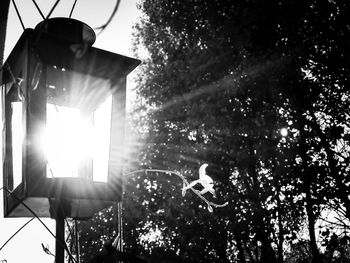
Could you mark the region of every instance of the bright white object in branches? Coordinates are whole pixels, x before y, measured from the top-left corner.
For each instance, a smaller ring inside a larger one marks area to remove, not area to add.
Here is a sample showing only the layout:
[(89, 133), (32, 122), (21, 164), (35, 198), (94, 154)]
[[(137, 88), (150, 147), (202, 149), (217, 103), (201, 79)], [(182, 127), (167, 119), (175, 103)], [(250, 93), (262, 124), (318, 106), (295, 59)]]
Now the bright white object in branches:
[(184, 185), (182, 192), (182, 195), (185, 196), (186, 192), (186, 190), (194, 187), (195, 185), (199, 183), (200, 184), (203, 186), (203, 190), (200, 191), (200, 194), (203, 195), (208, 192), (212, 194), (214, 198), (215, 197), (216, 197), (215, 191), (213, 187), (213, 181), (211, 177), (206, 174), (206, 167), (209, 165), (207, 164), (203, 164), (199, 169), (199, 179), (192, 182), (190, 184)]

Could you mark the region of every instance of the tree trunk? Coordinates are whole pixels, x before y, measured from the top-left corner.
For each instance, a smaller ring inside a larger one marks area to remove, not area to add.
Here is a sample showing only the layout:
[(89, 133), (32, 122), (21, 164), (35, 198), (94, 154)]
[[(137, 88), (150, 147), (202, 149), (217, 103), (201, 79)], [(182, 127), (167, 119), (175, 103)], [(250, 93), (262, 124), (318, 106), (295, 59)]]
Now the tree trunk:
[(302, 160), (302, 173), (301, 175), (303, 179), (304, 190), (306, 197), (306, 208), (308, 223), (308, 229), (310, 240), (310, 245), (312, 256), (312, 263), (318, 263), (320, 258), (319, 250), (318, 250), (316, 241), (315, 230), (315, 224), (316, 218), (313, 211), (313, 204), (311, 188), (312, 180), (311, 182), (310, 175), (311, 171), (309, 171), (308, 166), (308, 161), (307, 163), (308, 157), (307, 153), (306, 138), (304, 128), (305, 120), (301, 114), (299, 116), (300, 124), (299, 122), (300, 138), (300, 153)]
[(277, 199), (278, 225), (279, 230), (278, 239), (278, 249), (277, 247), (278, 253), (278, 263), (282, 263), (284, 262), (283, 257), (283, 246), (284, 238), (283, 233), (282, 216), (281, 202), (279, 196), (279, 189), (277, 192)]
[(260, 239), (261, 245), (261, 263), (277, 263), (274, 250), (272, 249), (271, 242), (268, 237), (265, 231), (265, 226), (260, 223), (257, 229), (256, 230), (259, 241)]
[(253, 165), (249, 166), (247, 170), (250, 177), (252, 183), (251, 188), (247, 182), (247, 189), (250, 189), (249, 197), (254, 207), (253, 209), (254, 213), (254, 217), (253, 221), (255, 225), (255, 232), (257, 236), (257, 240), (261, 241), (261, 263), (277, 263), (275, 252), (272, 247), (270, 237), (269, 239), (270, 233), (270, 229), (267, 229), (268, 224), (264, 220), (267, 214), (265, 209), (263, 208), (262, 203), (260, 199), (259, 193), (260, 191), (259, 186), (259, 182), (257, 174), (255, 165), (257, 162), (256, 157), (254, 152), (254, 148), (251, 144), (250, 150), (251, 148), (251, 156)]
[(220, 228), (220, 232), (221, 242), (218, 242), (216, 249), (217, 253), (219, 257), (219, 261), (217, 262), (224, 263), (229, 263), (229, 259), (227, 257), (227, 241), (228, 239), (227, 230), (224, 226), (224, 224), (222, 224), (218, 226), (218, 231)]
[(319, 251), (317, 247), (315, 232), (315, 216), (312, 209), (312, 201), (311, 196), (310, 185), (306, 185), (306, 208), (308, 220), (308, 229), (310, 240), (310, 245), (312, 256), (312, 263), (316, 263), (320, 262), (320, 256)]
[[(246, 263), (245, 257), (244, 254), (244, 250), (241, 234), (239, 233), (234, 233), (234, 238), (236, 242), (236, 245), (238, 250), (238, 254), (239, 262), (242, 263)], [(237, 232), (236, 230), (235, 232)]]
[(2, 66), (4, 58), (5, 41), (6, 37), (6, 31), (7, 25), (8, 15), (10, 0), (1, 0), (0, 3), (0, 66)]

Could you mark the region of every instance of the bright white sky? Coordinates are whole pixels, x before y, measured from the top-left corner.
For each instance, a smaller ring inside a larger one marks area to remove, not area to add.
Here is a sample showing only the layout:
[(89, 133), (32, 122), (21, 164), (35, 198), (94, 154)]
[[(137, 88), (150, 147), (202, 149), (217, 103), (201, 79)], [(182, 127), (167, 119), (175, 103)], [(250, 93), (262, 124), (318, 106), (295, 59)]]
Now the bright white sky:
[[(9, 242), (0, 252), (0, 261), (6, 259), (8, 263), (29, 262), (41, 263), (54, 262), (54, 258), (44, 253), (41, 247), (41, 243), (48, 245), (53, 254), (55, 251), (55, 240), (41, 224), (36, 218)], [(141, 0), (121, 0), (118, 11), (109, 26), (103, 33), (98, 36), (94, 46), (103, 49), (116, 53), (133, 57), (131, 50), (132, 44), (132, 28), (140, 14), (135, 4)], [(82, 21), (94, 28), (100, 26), (106, 22), (112, 11), (117, 0), (78, 0), (72, 16), (72, 18)], [(3, 193), (0, 191), (0, 248), (8, 238), (18, 230), (29, 218), (3, 218)], [(11, 3), (9, 15), (5, 52), (4, 56), (5, 60), (23, 31), (20, 23), (13, 7)], [(24, 24), (26, 28), (33, 28), (42, 20), (32, 1), (28, 0), (15, 0)], [(68, 17), (74, 0), (61, 0), (51, 17)], [(47, 15), (56, 0), (36, 0), (44, 15)], [(50, 219), (43, 220), (55, 234), (55, 222)], [(2, 185), (2, 175), (0, 182), (0, 188)], [(0, 173), (2, 174), (2, 167)]]
[[(142, 0), (121, 0), (118, 11), (109, 26), (103, 33), (98, 36), (94, 46), (103, 49), (116, 53), (129, 56), (133, 56), (131, 51), (132, 31), (132, 27), (140, 14), (135, 4)], [(117, 0), (78, 0), (72, 16), (72, 18), (79, 20), (94, 28), (101, 26), (106, 22), (114, 8), (115, 4)], [(31, 0), (15, 0), (24, 24), (26, 28), (34, 28), (42, 19)], [(20, 23), (11, 3), (9, 18), (4, 59), (7, 57), (23, 31)], [(68, 17), (74, 0), (61, 0), (51, 17)], [(56, 0), (36, 0), (44, 15), (47, 15)]]

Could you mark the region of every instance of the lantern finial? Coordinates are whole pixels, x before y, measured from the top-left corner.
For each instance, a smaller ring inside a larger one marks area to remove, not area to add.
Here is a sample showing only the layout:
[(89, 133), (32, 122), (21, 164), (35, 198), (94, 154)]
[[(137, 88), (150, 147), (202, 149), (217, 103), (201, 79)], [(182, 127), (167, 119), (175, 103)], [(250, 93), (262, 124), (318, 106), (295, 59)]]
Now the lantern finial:
[(52, 18), (43, 21), (38, 24), (35, 29), (46, 33), (54, 35), (59, 38), (64, 39), (74, 44), (87, 44), (88, 46), (92, 46), (96, 39), (96, 36), (94, 31), (91, 27), (84, 23), (80, 21), (74, 19), (62, 17), (55, 17), (57, 18)]

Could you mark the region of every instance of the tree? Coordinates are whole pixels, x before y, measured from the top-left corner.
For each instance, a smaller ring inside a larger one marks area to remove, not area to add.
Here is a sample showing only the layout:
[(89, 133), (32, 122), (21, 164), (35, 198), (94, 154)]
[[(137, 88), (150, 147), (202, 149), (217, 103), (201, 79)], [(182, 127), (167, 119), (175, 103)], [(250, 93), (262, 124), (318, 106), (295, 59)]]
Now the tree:
[[(253, 17), (244, 17), (246, 25), (237, 25), (235, 19), (238, 12), (232, 8), (232, 4), (218, 1), (200, 1), (189, 4), (174, 2), (166, 2), (147, 1), (143, 7), (150, 15), (150, 20), (143, 24), (140, 33), (145, 45), (149, 48), (152, 63), (148, 64), (147, 73), (151, 74), (144, 84), (140, 95), (148, 99), (148, 103), (158, 109), (150, 114), (152, 138), (150, 150), (145, 160), (157, 161), (148, 165), (152, 167), (161, 165), (171, 169), (182, 167), (193, 167), (193, 161), (198, 163), (202, 160), (214, 165), (215, 169), (212, 173), (220, 181), (219, 191), (230, 200), (238, 200), (232, 203), (233, 211), (238, 212), (243, 207), (247, 228), (244, 234), (249, 242), (259, 243), (254, 259), (272, 263), (276, 258), (269, 237), (273, 228), (266, 205), (267, 199), (273, 191), (273, 185), (270, 180), (277, 153), (282, 151), (277, 146), (279, 142), (278, 131), (278, 107), (273, 102), (283, 99), (281, 94), (276, 89), (279, 81), (267, 78), (267, 72), (279, 73), (280, 64), (265, 63), (267, 55), (256, 55), (249, 51), (252, 39), (241, 33), (249, 23), (256, 23)], [(228, 214), (221, 219), (237, 223), (239, 219)], [(238, 176), (236, 185), (232, 185), (232, 175), (236, 171)], [(199, 9), (194, 15), (191, 10)], [(265, 118), (270, 118), (271, 122), (267, 123)], [(238, 43), (232, 39), (240, 39)], [(175, 164), (168, 162), (176, 160)], [(253, 234), (254, 239), (248, 238)]]
[[(136, 41), (147, 49), (149, 57), (145, 62), (138, 82), (138, 95), (142, 103), (139, 109), (143, 114), (138, 120), (138, 128), (145, 140), (138, 159), (141, 168), (157, 168), (176, 171), (184, 175), (189, 181), (197, 179), (199, 165), (208, 163), (207, 173), (212, 176), (219, 201), (230, 203), (227, 207), (208, 212), (205, 205), (191, 193), (181, 196), (182, 181), (177, 178), (163, 173), (134, 174), (127, 179), (124, 198), (125, 236), (126, 248), (153, 258), (168, 255), (182, 262), (293, 262), (300, 259), (320, 262), (321, 256), (315, 230), (325, 208), (344, 212), (349, 219), (350, 207), (347, 187), (349, 167), (349, 130), (348, 51), (345, 44), (349, 41), (348, 22), (345, 17), (348, 6), (347, 2), (317, 1), (273, 1), (265, 2), (250, 0), (238, 2), (214, 0), (177, 1), (163, 0), (146, 0), (140, 5), (145, 17), (137, 27)], [(308, 240), (298, 237), (307, 222)]]

